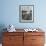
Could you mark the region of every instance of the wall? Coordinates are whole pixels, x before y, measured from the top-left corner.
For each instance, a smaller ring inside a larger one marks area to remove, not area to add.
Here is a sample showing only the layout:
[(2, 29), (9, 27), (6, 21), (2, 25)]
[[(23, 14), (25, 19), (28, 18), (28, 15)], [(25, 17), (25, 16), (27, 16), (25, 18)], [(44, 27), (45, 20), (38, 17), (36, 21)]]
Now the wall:
[[(6, 26), (10, 24), (12, 24), (17, 28), (27, 28), (31, 27), (29, 28), (34, 27), (40, 27), (38, 26), (45, 27), (46, 29), (46, 21), (45, 23), (46, 17), (46, 7), (45, 3), (46, 5), (46, 0), (45, 1), (43, 0), (1, 0), (1, 9), (0, 22), (0, 26), (2, 24)], [(19, 5), (34, 5), (34, 23), (20, 23), (19, 20)]]

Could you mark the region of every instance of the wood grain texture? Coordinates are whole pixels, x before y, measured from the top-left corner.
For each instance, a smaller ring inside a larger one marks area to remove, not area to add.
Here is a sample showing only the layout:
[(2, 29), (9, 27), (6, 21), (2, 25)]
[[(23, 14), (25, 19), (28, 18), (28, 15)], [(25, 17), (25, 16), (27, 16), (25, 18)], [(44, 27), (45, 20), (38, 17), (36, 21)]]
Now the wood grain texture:
[[(5, 46), (44, 46), (44, 43), (45, 39), (44, 41), (45, 37), (44, 38), (45, 34), (44, 32), (3, 32), (3, 40), (2, 45)], [(19, 30), (18, 29), (18, 31), (19, 31)]]
[(44, 46), (44, 32), (30, 32), (32, 33), (28, 32), (26, 33), (24, 33), (24, 46)]
[(23, 46), (23, 33), (15, 33), (17, 32), (14, 33), (10, 32), (6, 32), (5, 34), (4, 32), (3, 41), (3, 46)]

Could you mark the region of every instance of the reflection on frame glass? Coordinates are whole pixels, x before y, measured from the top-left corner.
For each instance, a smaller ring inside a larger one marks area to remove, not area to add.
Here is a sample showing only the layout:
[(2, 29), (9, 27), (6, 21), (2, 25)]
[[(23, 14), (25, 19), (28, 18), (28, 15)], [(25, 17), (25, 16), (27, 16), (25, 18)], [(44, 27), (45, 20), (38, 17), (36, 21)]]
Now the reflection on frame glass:
[(19, 21), (22, 22), (28, 23), (29, 22), (34, 22), (34, 5), (20, 5), (19, 8)]

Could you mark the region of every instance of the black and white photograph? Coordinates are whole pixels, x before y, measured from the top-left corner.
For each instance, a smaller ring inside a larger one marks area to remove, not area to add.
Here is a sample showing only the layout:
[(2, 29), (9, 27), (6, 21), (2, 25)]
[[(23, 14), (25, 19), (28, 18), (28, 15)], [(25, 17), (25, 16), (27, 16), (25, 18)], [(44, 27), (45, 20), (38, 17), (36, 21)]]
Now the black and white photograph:
[(20, 17), (19, 15), (20, 20), (19, 18), (20, 22), (28, 22), (26, 23), (31, 22), (35, 21), (34, 20), (34, 5), (20, 5), (19, 8), (19, 13)]

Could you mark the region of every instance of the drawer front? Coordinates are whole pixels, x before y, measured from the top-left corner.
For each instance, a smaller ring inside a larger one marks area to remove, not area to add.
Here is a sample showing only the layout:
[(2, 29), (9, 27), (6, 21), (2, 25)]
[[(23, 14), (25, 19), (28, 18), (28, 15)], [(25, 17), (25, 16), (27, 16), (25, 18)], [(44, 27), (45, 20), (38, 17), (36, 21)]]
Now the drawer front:
[(8, 43), (9, 39), (8, 37), (4, 36), (3, 39), (3, 44)]
[(46, 34), (43, 32), (26, 32), (25, 31), (24, 36), (32, 36), (30, 35), (35, 36), (44, 36)]
[(3, 35), (6, 36), (23, 36), (23, 32), (4, 32)]
[(4, 32), (3, 35), (3, 43), (2, 41), (3, 44), (1, 45), (6, 46), (23, 46), (23, 32)]
[(32, 44), (43, 44), (44, 42), (44, 36), (32, 36)]
[(32, 46), (44, 46), (44, 44), (32, 44)]
[(23, 46), (23, 44), (2, 44), (2, 46)]
[(25, 32), (24, 35), (24, 46), (43, 46), (44, 44), (44, 33), (40, 32), (41, 33), (37, 32), (38, 33), (34, 32)]
[(31, 41), (32, 37), (28, 36), (24, 36), (24, 46), (31, 46), (32, 42), (32, 39)]
[(23, 36), (4, 36), (3, 39), (3, 43), (7, 43), (5, 44), (17, 42), (19, 41), (19, 42), (23, 41)]
[(23, 46), (23, 37), (21, 36), (4, 36), (3, 39), (3, 46), (8, 46), (6, 45), (11, 46)]

